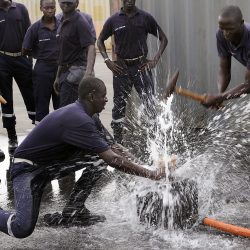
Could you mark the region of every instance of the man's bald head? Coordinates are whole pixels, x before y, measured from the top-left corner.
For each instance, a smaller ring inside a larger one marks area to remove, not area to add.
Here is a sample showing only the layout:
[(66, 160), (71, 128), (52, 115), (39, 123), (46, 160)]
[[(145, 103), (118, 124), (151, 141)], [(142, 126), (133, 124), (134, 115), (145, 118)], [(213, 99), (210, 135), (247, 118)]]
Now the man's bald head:
[(106, 88), (104, 82), (101, 80), (97, 78), (93, 77), (89, 77), (85, 78), (80, 82), (78, 90), (79, 99), (81, 100), (85, 100), (87, 96), (91, 93), (98, 93), (102, 91)]
[(223, 18), (235, 20), (235, 21), (240, 22), (243, 20), (243, 16), (241, 11), (239, 7), (235, 5), (230, 5), (225, 7), (221, 10), (221, 12), (220, 17)]

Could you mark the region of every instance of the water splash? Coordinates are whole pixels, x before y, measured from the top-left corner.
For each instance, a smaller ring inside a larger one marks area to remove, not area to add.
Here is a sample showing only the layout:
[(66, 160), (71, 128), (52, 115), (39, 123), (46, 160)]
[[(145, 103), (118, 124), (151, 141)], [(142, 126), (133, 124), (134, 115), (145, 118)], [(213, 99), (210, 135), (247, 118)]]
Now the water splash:
[[(221, 110), (214, 112), (210, 118), (206, 128), (195, 130), (187, 127), (184, 131), (181, 125), (183, 123), (175, 117), (171, 109), (172, 97), (165, 102), (157, 101), (157, 118), (153, 122), (148, 121), (145, 114), (143, 104), (132, 116), (130, 113), (130, 123), (138, 124), (137, 120), (140, 120), (139, 125), (132, 125), (137, 127), (135, 134), (144, 140), (133, 140), (133, 145), (140, 149), (138, 156), (147, 154), (147, 159), (149, 163), (156, 165), (162, 157), (166, 165), (166, 167), (172, 153), (177, 153), (178, 157), (177, 163), (178, 167), (174, 174), (174, 178), (187, 178), (196, 182), (198, 186), (199, 194), (199, 215), (201, 219), (207, 216), (216, 215), (223, 216), (222, 211), (231, 203), (236, 204), (240, 202), (250, 203), (250, 171), (249, 167), (250, 159), (250, 124), (249, 113), (250, 107), (249, 96), (244, 96), (240, 99), (227, 102), (225, 107)], [(167, 189), (162, 192), (152, 184), (150, 187), (150, 192), (158, 192), (165, 205), (166, 204), (173, 210), (178, 202), (178, 196), (173, 197)], [(149, 192), (149, 182), (144, 180), (136, 184), (137, 188), (134, 188), (134, 192), (142, 196)], [(168, 214), (168, 220), (170, 223), (169, 228), (171, 228), (172, 215)], [(160, 184), (169, 185), (168, 178)], [(131, 106), (136, 106), (137, 100)], [(234, 213), (228, 216), (234, 217)], [(142, 130), (147, 132), (140, 132)]]

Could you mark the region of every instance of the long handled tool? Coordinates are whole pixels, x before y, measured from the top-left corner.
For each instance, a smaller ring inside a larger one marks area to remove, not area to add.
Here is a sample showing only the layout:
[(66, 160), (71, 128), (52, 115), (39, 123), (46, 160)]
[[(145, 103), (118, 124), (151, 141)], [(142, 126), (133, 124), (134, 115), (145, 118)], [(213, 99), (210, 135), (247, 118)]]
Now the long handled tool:
[(0, 94), (0, 103), (2, 104), (6, 104), (7, 102)]
[(172, 77), (167, 84), (167, 87), (165, 93), (165, 98), (167, 98), (174, 92), (180, 95), (193, 99), (193, 100), (201, 102), (201, 103), (205, 101), (206, 97), (206, 95), (202, 95), (182, 88), (180, 87), (176, 87), (177, 80), (179, 75), (179, 71), (176, 71), (174, 75)]
[(203, 221), (203, 223), (204, 225), (212, 227), (222, 231), (230, 233), (236, 235), (245, 237), (249, 237), (250, 239), (250, 229), (242, 227), (229, 224), (218, 221), (214, 219), (208, 218), (206, 217)]

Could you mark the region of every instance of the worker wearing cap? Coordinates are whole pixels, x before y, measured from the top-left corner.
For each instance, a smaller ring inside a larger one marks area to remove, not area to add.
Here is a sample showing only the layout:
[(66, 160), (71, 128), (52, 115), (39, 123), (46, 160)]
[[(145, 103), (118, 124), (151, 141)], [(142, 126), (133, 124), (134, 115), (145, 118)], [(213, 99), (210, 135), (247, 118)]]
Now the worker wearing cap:
[[(107, 66), (113, 73), (114, 105), (112, 112), (112, 121), (111, 125), (113, 129), (114, 138), (118, 143), (122, 143), (122, 133), (124, 125), (124, 120), (127, 101), (128, 97), (131, 92), (133, 86), (134, 86), (145, 107), (149, 114), (149, 118), (154, 119), (155, 115), (153, 96), (155, 91), (151, 73), (151, 69), (155, 67), (167, 45), (167, 39), (164, 33), (153, 17), (148, 13), (140, 9), (135, 6), (135, 0), (122, 0), (123, 6), (121, 10), (110, 17), (105, 23), (98, 39), (97, 44)], [(147, 40), (148, 34), (151, 34), (160, 39), (160, 45), (158, 50), (152, 61), (146, 58), (148, 53)], [(115, 52), (117, 55), (117, 61), (115, 62), (108, 58), (104, 41), (109, 37), (114, 35), (115, 47)]]
[(60, 107), (64, 106), (73, 102), (77, 99), (78, 87), (79, 83), (83, 77), (91, 76), (93, 73), (96, 51), (95, 50), (95, 41), (91, 33), (90, 27), (87, 21), (76, 9), (78, 5), (78, 0), (59, 0), (60, 7), (63, 13), (57, 33), (57, 37), (59, 46), (59, 55), (58, 64), (59, 64), (54, 86), (56, 93), (60, 94)]

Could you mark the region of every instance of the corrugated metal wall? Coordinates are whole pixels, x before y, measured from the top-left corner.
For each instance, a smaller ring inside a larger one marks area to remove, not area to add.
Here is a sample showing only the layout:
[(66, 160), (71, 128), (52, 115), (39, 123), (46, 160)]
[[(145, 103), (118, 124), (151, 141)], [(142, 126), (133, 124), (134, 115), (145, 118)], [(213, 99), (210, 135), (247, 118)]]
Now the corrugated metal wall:
[[(215, 34), (218, 26), (217, 21), (221, 8), (228, 4), (236, 4), (241, 8), (245, 21), (250, 22), (250, 1), (242, 0), (169, 0), (137, 0), (137, 5), (151, 13), (156, 18), (163, 29), (166, 33), (169, 39), (168, 47), (164, 58), (167, 63), (168, 67), (172, 69), (180, 67), (181, 75), (186, 75), (185, 79), (191, 78), (190, 79), (199, 81), (201, 83), (196, 87), (202, 86), (202, 90), (215, 90), (216, 82), (218, 59), (217, 54)], [(233, 82), (238, 82), (244, 79), (239, 63), (233, 64)]]
[[(137, 6), (151, 13), (156, 18), (168, 37), (169, 43), (163, 58), (163, 64), (161, 72), (161, 78), (166, 78), (166, 74), (169, 70), (180, 69), (180, 78), (179, 82), (184, 87), (188, 87), (193, 90), (203, 93), (208, 91), (217, 92), (217, 82), (218, 64), (219, 60), (217, 55), (216, 40), (215, 34), (218, 26), (217, 21), (220, 11), (225, 5), (234, 4), (239, 6), (242, 10), (245, 21), (250, 22), (250, 0), (137, 0)], [(244, 80), (244, 68), (238, 63), (234, 62), (232, 66), (232, 82), (230, 86), (235, 85), (232, 83), (239, 83)], [(187, 103), (191, 106), (191, 116), (187, 110), (187, 116), (192, 117), (193, 116), (197, 117), (198, 121), (203, 119), (203, 117), (206, 113), (202, 107), (192, 101)], [(183, 111), (187, 108), (185, 98), (177, 98), (178, 107), (183, 107), (180, 112), (183, 116)], [(164, 83), (165, 81), (160, 78), (159, 82)], [(193, 111), (195, 109), (195, 116)]]

